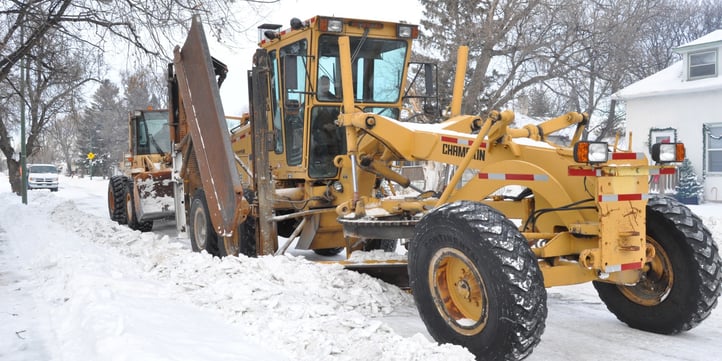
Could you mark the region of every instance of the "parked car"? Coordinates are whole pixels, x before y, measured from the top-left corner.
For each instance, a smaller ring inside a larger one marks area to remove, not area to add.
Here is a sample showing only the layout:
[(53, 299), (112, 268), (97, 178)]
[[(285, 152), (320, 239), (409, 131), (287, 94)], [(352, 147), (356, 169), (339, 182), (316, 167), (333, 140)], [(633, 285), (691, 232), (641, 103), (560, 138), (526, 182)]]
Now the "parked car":
[(27, 166), (28, 172), (28, 189), (50, 189), (50, 191), (54, 192), (58, 190), (59, 179), (59, 170), (54, 164), (30, 164)]

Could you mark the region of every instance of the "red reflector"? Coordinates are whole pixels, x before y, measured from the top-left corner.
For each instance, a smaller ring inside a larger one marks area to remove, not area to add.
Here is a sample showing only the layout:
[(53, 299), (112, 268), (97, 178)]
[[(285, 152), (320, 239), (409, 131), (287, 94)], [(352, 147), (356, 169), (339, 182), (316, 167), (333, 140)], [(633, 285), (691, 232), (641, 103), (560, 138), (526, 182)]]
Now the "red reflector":
[(621, 264), (621, 269), (622, 271), (627, 270), (631, 270), (638, 269), (642, 268), (642, 264), (641, 262), (638, 262), (634, 263)]

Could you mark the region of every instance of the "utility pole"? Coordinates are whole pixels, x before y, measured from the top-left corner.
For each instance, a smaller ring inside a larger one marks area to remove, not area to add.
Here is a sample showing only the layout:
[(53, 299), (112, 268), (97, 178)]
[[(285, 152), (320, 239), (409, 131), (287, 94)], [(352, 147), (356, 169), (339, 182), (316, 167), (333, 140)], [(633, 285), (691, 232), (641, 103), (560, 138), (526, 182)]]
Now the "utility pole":
[[(20, 81), (20, 102), (21, 110), (20, 108), (21, 132), (20, 136), (21, 150), (20, 154), (21, 174), (21, 195), (23, 204), (27, 204), (27, 169), (26, 158), (25, 117), (25, 91), (27, 76), (26, 72), (27, 68), (27, 57), (22, 58), (20, 70), (21, 74)], [(21, 44), (24, 44), (24, 26), (21, 26)]]

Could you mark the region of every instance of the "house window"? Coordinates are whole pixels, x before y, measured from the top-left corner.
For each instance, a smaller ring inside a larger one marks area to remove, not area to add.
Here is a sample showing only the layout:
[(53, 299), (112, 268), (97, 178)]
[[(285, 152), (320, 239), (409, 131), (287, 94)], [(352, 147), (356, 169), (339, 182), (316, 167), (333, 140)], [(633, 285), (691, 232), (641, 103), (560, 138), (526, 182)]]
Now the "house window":
[(715, 124), (711, 125), (705, 125), (705, 139), (707, 163), (707, 171), (709, 172), (722, 173), (722, 124)]
[(649, 138), (647, 144), (648, 144), (650, 153), (651, 153), (651, 148), (654, 144), (661, 143), (675, 143), (677, 140), (677, 130), (674, 128), (668, 127), (670, 128), (650, 128), (649, 133)]
[(717, 51), (706, 51), (690, 54), (689, 55), (689, 78), (693, 79), (716, 76), (717, 74)]

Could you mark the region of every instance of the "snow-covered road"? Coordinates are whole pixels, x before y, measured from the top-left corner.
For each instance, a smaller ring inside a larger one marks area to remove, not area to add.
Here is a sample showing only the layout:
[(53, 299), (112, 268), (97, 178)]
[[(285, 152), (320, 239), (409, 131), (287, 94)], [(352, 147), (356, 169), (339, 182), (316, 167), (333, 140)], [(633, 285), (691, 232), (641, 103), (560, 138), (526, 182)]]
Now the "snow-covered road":
[[(472, 356), (459, 346), (435, 344), (420, 321), (411, 295), (381, 281), (334, 266), (317, 264), (295, 256), (215, 259), (206, 254), (192, 253), (185, 238), (177, 238), (173, 223), (156, 224), (153, 232), (142, 234), (109, 221), (106, 208), (106, 180), (61, 178), (60, 192), (31, 191), (27, 207), (10, 191), (6, 176), (0, 174), (0, 360), (420, 360), (473, 360)], [(527, 360), (710, 360), (722, 355), (722, 312), (718, 308), (697, 328), (677, 336), (662, 336), (628, 328), (607, 311), (590, 284), (549, 289), (547, 326), (541, 343)], [(722, 205), (704, 205), (692, 207), (703, 219), (719, 243), (722, 238)]]

